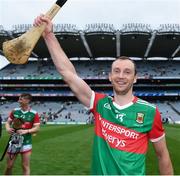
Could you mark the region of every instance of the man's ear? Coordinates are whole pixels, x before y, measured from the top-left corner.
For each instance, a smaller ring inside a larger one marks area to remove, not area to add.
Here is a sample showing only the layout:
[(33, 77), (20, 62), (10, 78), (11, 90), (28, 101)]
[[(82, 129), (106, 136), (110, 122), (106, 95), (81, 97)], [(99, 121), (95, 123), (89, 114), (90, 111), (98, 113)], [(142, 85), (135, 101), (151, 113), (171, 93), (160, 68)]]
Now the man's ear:
[(108, 76), (110, 83), (111, 81), (111, 73), (110, 72)]
[(134, 82), (132, 83), (137, 83), (138, 75), (137, 77), (137, 73), (134, 78)]

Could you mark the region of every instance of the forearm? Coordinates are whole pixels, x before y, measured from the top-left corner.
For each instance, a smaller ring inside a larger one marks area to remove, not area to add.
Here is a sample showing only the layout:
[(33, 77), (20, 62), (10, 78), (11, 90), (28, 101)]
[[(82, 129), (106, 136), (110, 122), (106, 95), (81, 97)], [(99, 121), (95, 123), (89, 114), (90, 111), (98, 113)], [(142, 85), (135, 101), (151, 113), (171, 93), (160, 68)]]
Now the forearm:
[(6, 131), (8, 131), (10, 129), (10, 125), (7, 121), (5, 124)]
[(5, 124), (6, 131), (10, 134), (13, 134), (15, 130), (12, 128), (11, 127), (11, 122), (8, 120)]
[(36, 125), (31, 128), (27, 129), (20, 129), (16, 131), (17, 133), (22, 135), (27, 134), (32, 134), (38, 132), (38, 131), (40, 127), (40, 125)]
[(37, 125), (35, 126), (31, 127), (33, 128), (27, 129), (27, 133), (32, 134), (38, 132), (40, 127), (41, 126)]
[(49, 33), (48, 35), (44, 36), (44, 39), (50, 53), (52, 59), (56, 67), (58, 72), (64, 77), (66, 77), (66, 71), (71, 72), (76, 74), (76, 73), (75, 69), (73, 65), (69, 60), (69, 58), (68, 58), (63, 50), (60, 45), (55, 35), (53, 34), (55, 33)]
[(154, 148), (157, 156), (158, 157), (159, 171), (161, 175), (173, 175), (173, 168), (170, 157), (166, 144), (166, 142), (165, 137), (163, 138), (162, 139), (158, 141), (153, 143)]
[(173, 169), (172, 164), (170, 158), (171, 157), (160, 157), (159, 160), (159, 169), (160, 175), (173, 175)]

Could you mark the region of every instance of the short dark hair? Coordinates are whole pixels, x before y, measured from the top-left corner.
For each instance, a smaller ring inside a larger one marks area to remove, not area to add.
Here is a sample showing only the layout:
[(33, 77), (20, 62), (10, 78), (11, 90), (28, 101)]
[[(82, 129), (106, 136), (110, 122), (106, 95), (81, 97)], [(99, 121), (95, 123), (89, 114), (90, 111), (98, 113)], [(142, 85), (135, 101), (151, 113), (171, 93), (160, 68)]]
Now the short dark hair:
[(135, 72), (135, 76), (137, 74), (137, 70), (136, 63), (134, 62), (135, 61), (130, 58), (126, 56), (121, 56), (117, 58), (116, 59), (114, 62), (117, 60), (128, 60), (132, 62), (134, 66), (135, 71), (134, 69)]
[(22, 93), (20, 96), (20, 97), (28, 99), (30, 102), (32, 99), (32, 95), (29, 93)]

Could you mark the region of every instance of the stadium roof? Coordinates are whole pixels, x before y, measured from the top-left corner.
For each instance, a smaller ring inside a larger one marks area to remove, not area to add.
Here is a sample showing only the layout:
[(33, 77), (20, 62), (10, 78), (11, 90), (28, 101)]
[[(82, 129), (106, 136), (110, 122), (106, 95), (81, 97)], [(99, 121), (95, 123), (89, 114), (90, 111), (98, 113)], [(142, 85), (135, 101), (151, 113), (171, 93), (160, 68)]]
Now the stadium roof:
[[(63, 24), (54, 26), (54, 31), (62, 47), (66, 53), (70, 58), (75, 57), (82, 58), (80, 57), (85, 57), (93, 59), (100, 57), (111, 57), (113, 58), (124, 55), (126, 56), (146, 59), (150, 57), (161, 57), (171, 59), (178, 57), (180, 57), (180, 26), (177, 24), (168, 24), (160, 25), (159, 30), (152, 30), (150, 25), (146, 24), (125, 24), (122, 29), (115, 29), (112, 24), (94, 23), (96, 24), (87, 24), (84, 30), (78, 30), (76, 26), (71, 24)], [(0, 49), (2, 55), (2, 43), (6, 40), (18, 37), (28, 30), (32, 25), (22, 25), (15, 25), (11, 31), (5, 31), (1, 29), (0, 36)], [(40, 58), (49, 58), (50, 56), (46, 46), (43, 39), (41, 38), (34, 49), (31, 57)]]

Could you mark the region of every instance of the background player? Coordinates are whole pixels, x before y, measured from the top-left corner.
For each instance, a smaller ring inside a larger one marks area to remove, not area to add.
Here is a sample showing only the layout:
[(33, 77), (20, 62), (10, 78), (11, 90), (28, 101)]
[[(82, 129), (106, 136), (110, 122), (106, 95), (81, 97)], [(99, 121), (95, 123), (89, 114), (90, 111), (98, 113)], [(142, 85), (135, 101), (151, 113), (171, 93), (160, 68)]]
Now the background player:
[[(10, 145), (8, 149), (7, 160), (7, 165), (5, 171), (5, 175), (11, 175), (12, 173), (13, 166), (18, 153), (20, 153), (21, 154), (22, 162), (23, 175), (30, 175), (30, 159), (32, 148), (32, 134), (37, 132), (39, 130), (40, 124), (39, 116), (37, 112), (32, 109), (31, 108), (29, 104), (31, 102), (32, 98), (31, 94), (25, 93), (20, 95), (18, 102), (20, 106), (19, 108), (15, 108), (10, 114), (5, 126), (7, 131), (10, 135), (12, 135), (16, 133), (22, 136), (23, 136), (23, 142), (20, 151), (14, 153)], [(12, 126), (13, 121), (18, 118), (18, 119), (22, 119), (23, 123), (20, 130), (15, 131), (15, 130)]]

